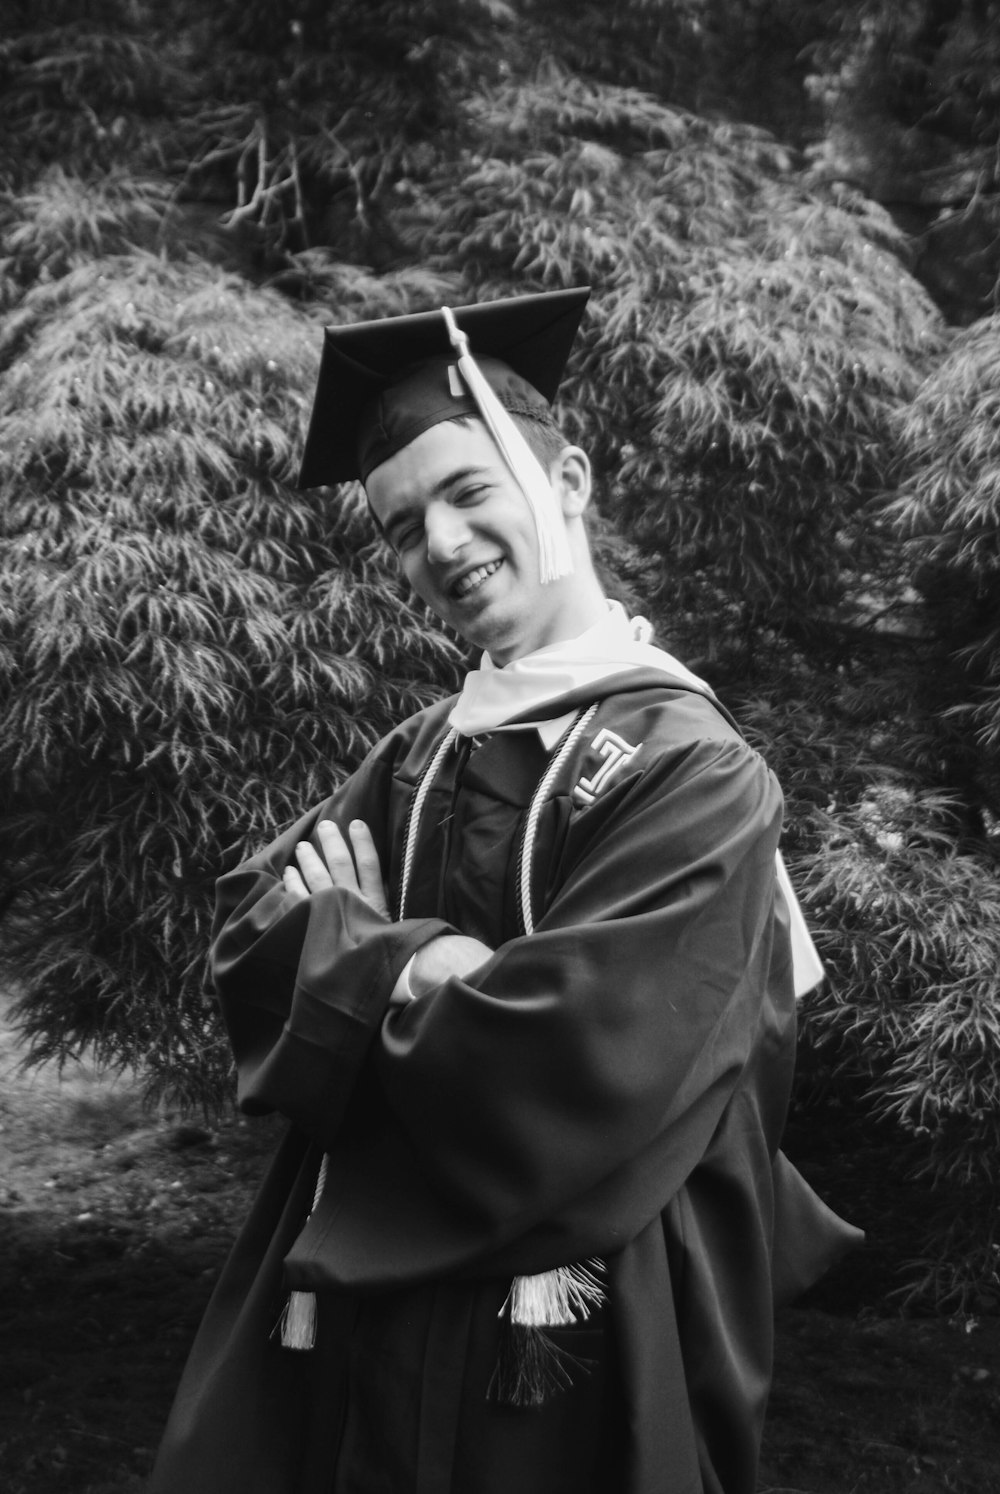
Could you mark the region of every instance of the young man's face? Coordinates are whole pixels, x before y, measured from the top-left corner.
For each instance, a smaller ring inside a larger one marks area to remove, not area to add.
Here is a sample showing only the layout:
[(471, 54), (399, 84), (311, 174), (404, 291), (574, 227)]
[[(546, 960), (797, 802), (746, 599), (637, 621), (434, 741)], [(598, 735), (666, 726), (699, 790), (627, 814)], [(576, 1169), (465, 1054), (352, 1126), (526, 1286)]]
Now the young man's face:
[(382, 526), (413, 589), (438, 617), (501, 665), (552, 642), (575, 636), (593, 621), (591, 592), (575, 573), (548, 584), (540, 583), (536, 531), (528, 504), (485, 427), (478, 421), (466, 425), (450, 421), (433, 426), (370, 473), (365, 486), (373, 513)]

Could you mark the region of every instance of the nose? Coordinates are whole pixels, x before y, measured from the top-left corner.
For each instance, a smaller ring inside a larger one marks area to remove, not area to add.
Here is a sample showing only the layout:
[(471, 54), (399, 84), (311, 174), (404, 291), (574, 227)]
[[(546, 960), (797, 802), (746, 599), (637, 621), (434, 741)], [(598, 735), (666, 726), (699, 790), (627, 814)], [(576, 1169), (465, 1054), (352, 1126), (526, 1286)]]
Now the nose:
[(447, 563), (454, 558), (471, 537), (466, 517), (461, 510), (442, 500), (429, 506), (424, 516), (427, 556), (432, 563)]

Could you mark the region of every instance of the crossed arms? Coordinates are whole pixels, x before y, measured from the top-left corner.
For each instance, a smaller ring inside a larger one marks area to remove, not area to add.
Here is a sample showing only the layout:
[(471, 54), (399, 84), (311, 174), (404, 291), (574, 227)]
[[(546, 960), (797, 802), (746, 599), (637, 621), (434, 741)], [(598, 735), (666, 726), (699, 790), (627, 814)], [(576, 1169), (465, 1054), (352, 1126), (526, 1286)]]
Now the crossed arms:
[[(330, 888), (352, 891), (361, 897), (373, 911), (390, 920), (379, 856), (371, 833), (365, 821), (355, 819), (349, 823), (350, 848), (334, 821), (325, 818), (317, 825), (318, 852), (309, 841), (299, 841), (295, 853), (298, 866), (288, 864), (283, 873), (284, 888), (293, 898), (301, 899)], [(397, 981), (389, 1002), (400, 1004), (425, 994), (452, 976), (463, 977), (486, 962), (494, 952), (478, 939), (459, 934), (440, 934), (418, 950), (407, 967), (406, 982)]]

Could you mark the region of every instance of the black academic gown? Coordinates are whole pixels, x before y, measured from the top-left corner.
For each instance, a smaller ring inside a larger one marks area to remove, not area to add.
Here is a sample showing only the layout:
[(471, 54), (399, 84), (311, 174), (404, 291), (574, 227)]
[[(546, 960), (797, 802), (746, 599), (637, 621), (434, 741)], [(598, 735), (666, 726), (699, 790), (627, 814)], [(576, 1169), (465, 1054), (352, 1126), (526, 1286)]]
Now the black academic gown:
[[(393, 731), (334, 797), (221, 882), (213, 962), (246, 1112), (282, 1111), (293, 1126), (207, 1313), (178, 1395), (149, 1494), (536, 1494), (615, 1489), (616, 1494), (751, 1494), (771, 1365), (774, 1291), (802, 1289), (856, 1236), (822, 1206), (778, 1151), (794, 1061), (794, 1005), (786, 910), (773, 874), (782, 800), (773, 776), (714, 701), (653, 671), (635, 670), (552, 703), (552, 716), (601, 698), (595, 715), (549, 785), (526, 851), (528, 807), (551, 758), (535, 731), (499, 732), (447, 752), (423, 804), (404, 917), (385, 921), (353, 893), (332, 889), (294, 903), (282, 889), (281, 871), (322, 816), (369, 823), (394, 893), (417, 787), (446, 728), (447, 701)], [(595, 1365), (538, 1411), (492, 1405), (485, 1396), (497, 1355), (498, 1312), (511, 1279), (598, 1256), (606, 1263), (607, 1304), (574, 1342)], [(401, 1008), (387, 1002), (409, 956), (437, 934), (456, 931), (480, 938), (497, 951), (481, 969)], [(308, 1354), (282, 1349), (271, 1334), (287, 1287), (316, 1290), (321, 1309), (318, 1346)], [(307, 1223), (319, 1156), (329, 1153), (327, 1184)], [(522, 884), (525, 854), (534, 932), (524, 932)]]

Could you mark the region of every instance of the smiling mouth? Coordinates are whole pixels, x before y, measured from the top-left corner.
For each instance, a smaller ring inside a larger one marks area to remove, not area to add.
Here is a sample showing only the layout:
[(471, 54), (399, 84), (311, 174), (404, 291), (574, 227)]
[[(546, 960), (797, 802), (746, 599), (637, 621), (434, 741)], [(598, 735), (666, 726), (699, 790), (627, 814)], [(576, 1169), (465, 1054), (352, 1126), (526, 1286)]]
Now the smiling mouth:
[(499, 569), (502, 563), (501, 558), (477, 567), (461, 576), (449, 589), (450, 595), (456, 600), (463, 600), (478, 590), (485, 582), (491, 576)]

